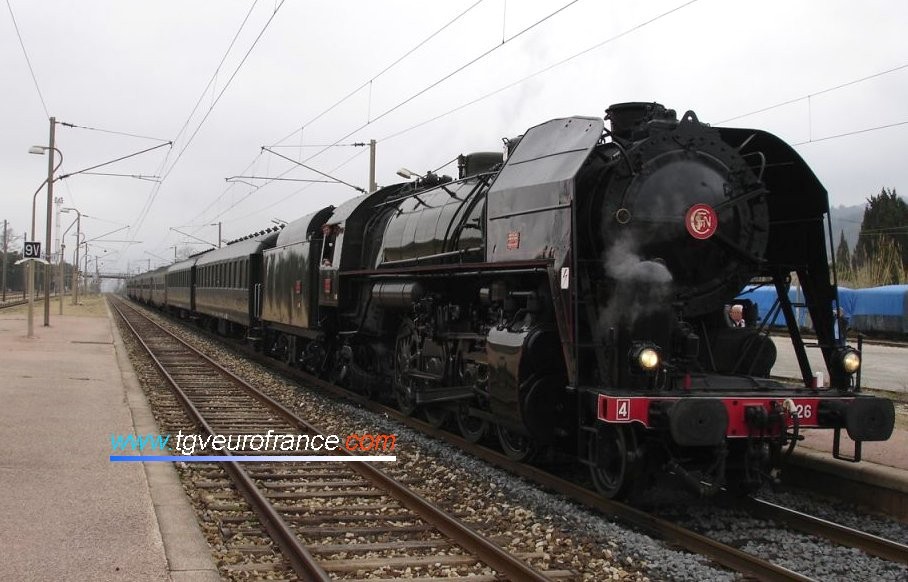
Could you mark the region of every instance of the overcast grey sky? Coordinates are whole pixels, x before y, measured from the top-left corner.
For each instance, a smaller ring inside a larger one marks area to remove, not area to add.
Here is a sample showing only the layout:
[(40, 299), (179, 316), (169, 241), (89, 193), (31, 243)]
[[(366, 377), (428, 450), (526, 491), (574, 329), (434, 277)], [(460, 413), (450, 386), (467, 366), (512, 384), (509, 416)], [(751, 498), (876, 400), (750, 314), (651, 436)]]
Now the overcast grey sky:
[[(80, 175), (56, 182), (54, 194), (89, 217), (81, 222), (89, 240), (129, 224), (105, 239), (142, 241), (138, 244), (95, 241), (89, 252), (101, 255), (103, 271), (159, 265), (175, 251), (202, 250), (170, 227), (215, 242), (219, 220), (226, 240), (271, 226), (271, 218), (292, 220), (327, 204), (338, 204), (358, 193), (344, 185), (282, 181), (227, 184), (224, 179), (236, 174), (318, 180), (319, 176), (259, 149), (278, 144), (282, 153), (307, 164), (367, 188), (368, 152), (345, 144), (378, 139), (377, 183), (390, 184), (401, 166), (420, 172), (437, 168), (464, 152), (500, 149), (500, 139), (552, 118), (571, 115), (601, 116), (608, 104), (624, 101), (658, 101), (679, 111), (694, 110), (702, 121), (714, 124), (784, 102), (793, 102), (726, 123), (769, 130), (796, 146), (830, 192), (831, 204), (858, 204), (885, 186), (908, 192), (905, 144), (908, 139), (908, 4), (902, 1), (786, 1), (666, 0), (630, 3), (599, 0), (324, 1), (282, 0), (155, 1), (83, 0), (78, 2), (5, 0), (0, 17), (0, 117), (0, 215), (19, 233), (30, 224), (30, 198), (47, 173), (47, 157), (27, 154), (29, 146), (48, 144), (49, 116), (75, 125), (174, 141), (170, 146), (96, 170), (101, 172), (164, 177), (160, 183), (124, 177)], [(73, 172), (157, 145), (162, 141), (57, 125), (56, 142), (65, 157), (60, 173)], [(39, 193), (37, 238), (43, 241), (46, 197)], [(449, 26), (392, 67), (386, 68), (450, 22)], [(827, 92), (823, 91), (887, 71), (876, 77)], [(321, 117), (315, 117), (353, 92), (349, 98)], [(61, 216), (64, 230), (73, 219)]]

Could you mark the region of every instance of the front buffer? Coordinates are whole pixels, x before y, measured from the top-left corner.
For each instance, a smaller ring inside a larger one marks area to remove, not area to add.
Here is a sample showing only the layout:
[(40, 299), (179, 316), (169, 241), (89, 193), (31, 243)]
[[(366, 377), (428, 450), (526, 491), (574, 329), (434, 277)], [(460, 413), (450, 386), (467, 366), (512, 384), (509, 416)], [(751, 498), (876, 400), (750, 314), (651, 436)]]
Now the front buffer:
[[(611, 437), (619, 433), (623, 442), (634, 445), (619, 448), (624, 450), (600, 451), (596, 461), (608, 477), (608, 467), (624, 467), (621, 473), (638, 479), (666, 471), (678, 476), (700, 495), (711, 495), (724, 485), (737, 490), (754, 490), (767, 480), (801, 438), (801, 429), (831, 429), (835, 431), (833, 453), (836, 458), (860, 461), (861, 443), (868, 441), (886, 441), (893, 433), (895, 416), (894, 405), (890, 400), (864, 395), (846, 395), (840, 396), (813, 394), (722, 396), (632, 396), (598, 394), (596, 412), (598, 431)], [(840, 433), (843, 428), (855, 443), (855, 453), (849, 457), (841, 455), (839, 449)], [(622, 483), (621, 491), (640, 488), (639, 482), (631, 486)], [(616, 492), (614, 486), (601, 491), (607, 495)], [(615, 458), (616, 454), (623, 454), (626, 458)]]

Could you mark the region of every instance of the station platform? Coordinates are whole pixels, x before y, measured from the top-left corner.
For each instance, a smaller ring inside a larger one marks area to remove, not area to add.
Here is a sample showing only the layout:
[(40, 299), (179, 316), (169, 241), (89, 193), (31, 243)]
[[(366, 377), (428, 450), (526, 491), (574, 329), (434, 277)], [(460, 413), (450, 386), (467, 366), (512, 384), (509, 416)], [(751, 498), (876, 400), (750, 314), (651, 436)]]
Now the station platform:
[(35, 338), (28, 339), (25, 306), (0, 311), (0, 404), (0, 547), (4, 548), (0, 569), (1, 580), (80, 580), (201, 581), (220, 580), (209, 549), (173, 467), (167, 463), (110, 463), (111, 434), (157, 434), (155, 423), (102, 297), (87, 297), (82, 306), (65, 305), (64, 315), (59, 317), (57, 302), (52, 305), (50, 327), (43, 327), (43, 309), (35, 309)]

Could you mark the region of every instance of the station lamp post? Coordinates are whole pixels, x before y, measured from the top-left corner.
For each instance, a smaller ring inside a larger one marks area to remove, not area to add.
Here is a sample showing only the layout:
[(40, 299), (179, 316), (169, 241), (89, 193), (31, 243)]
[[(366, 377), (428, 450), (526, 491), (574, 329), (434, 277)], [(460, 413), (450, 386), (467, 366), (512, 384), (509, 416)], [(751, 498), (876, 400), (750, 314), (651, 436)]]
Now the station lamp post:
[[(75, 251), (75, 260), (72, 272), (72, 284), (71, 284), (73, 296), (72, 305), (78, 305), (78, 296), (77, 275), (79, 260), (79, 243), (81, 236), (80, 220), (83, 215), (80, 211), (74, 208), (64, 208), (60, 211), (68, 214), (71, 210), (77, 214), (75, 223), (77, 228), (76, 235), (77, 243)], [(63, 271), (62, 248), (61, 250), (60, 279), (61, 290), (63, 286)], [(62, 305), (63, 301), (61, 296), (60, 309), (62, 315)], [(65, 232), (62, 238), (65, 239)]]
[[(48, 159), (48, 175), (46, 180), (47, 188), (47, 205), (45, 250), (46, 256), (50, 257), (53, 196), (53, 175), (58, 167), (54, 165), (54, 152), (59, 153), (62, 162), (63, 154), (55, 146), (55, 131), (56, 121), (54, 117), (50, 117), (49, 146), (33, 146), (29, 149), (29, 153), (40, 155), (50, 151)], [(50, 267), (46, 265), (44, 281), (44, 326), (48, 327), (50, 323)], [(33, 213), (33, 228), (34, 232), (34, 211)]]

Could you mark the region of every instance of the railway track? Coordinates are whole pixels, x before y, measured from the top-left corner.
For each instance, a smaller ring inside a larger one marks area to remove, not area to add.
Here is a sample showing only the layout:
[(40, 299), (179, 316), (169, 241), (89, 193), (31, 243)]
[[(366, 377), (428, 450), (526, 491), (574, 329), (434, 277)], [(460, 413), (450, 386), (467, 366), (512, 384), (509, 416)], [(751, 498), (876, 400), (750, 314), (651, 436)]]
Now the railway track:
[(845, 526), (761, 499), (752, 498), (741, 501), (742, 508), (752, 515), (771, 520), (801, 532), (817, 535), (847, 547), (857, 548), (869, 554), (891, 561), (908, 564), (908, 546), (852, 528)]
[[(478, 574), (473, 580), (548, 580), (575, 577), (572, 571), (539, 571), (528, 565), (523, 556), (513, 556), (421, 497), (419, 493), (366, 462), (352, 462), (339, 456), (348, 453), (338, 448), (339, 459), (320, 459), (316, 462), (243, 462), (243, 456), (250, 453), (222, 451), (235, 459), (220, 463), (279, 549), (282, 560), (301, 580), (326, 580), (384, 567), (444, 566), (463, 569), (464, 574)], [(257, 435), (272, 430), (275, 434), (324, 435), (321, 431), (173, 335), (124, 302), (115, 300), (111, 305), (123, 319), (169, 383), (194, 423), (207, 435)], [(274, 569), (274, 562), (267, 559), (260, 569)]]
[[(0, 310), (10, 308), (28, 304), (27, 298), (22, 300), (17, 300), (4, 302), (0, 303)], [(39, 298), (37, 296), (35, 299), (35, 303), (43, 301), (43, 296)]]
[[(592, 491), (570, 481), (564, 480), (541, 468), (513, 461), (501, 453), (478, 444), (471, 443), (452, 433), (435, 427), (414, 417), (406, 416), (394, 409), (275, 361), (244, 347), (244, 355), (306, 383), (345, 399), (354, 401), (365, 408), (391, 417), (395, 420), (453, 445), (493, 465), (529, 480), (547, 489), (554, 491), (603, 514), (616, 517), (637, 528), (692, 552), (707, 556), (718, 564), (760, 580), (813, 580), (808, 577), (693, 531), (666, 519), (662, 519), (648, 512), (617, 502), (606, 499)], [(214, 340), (223, 341), (223, 337), (211, 336)]]

